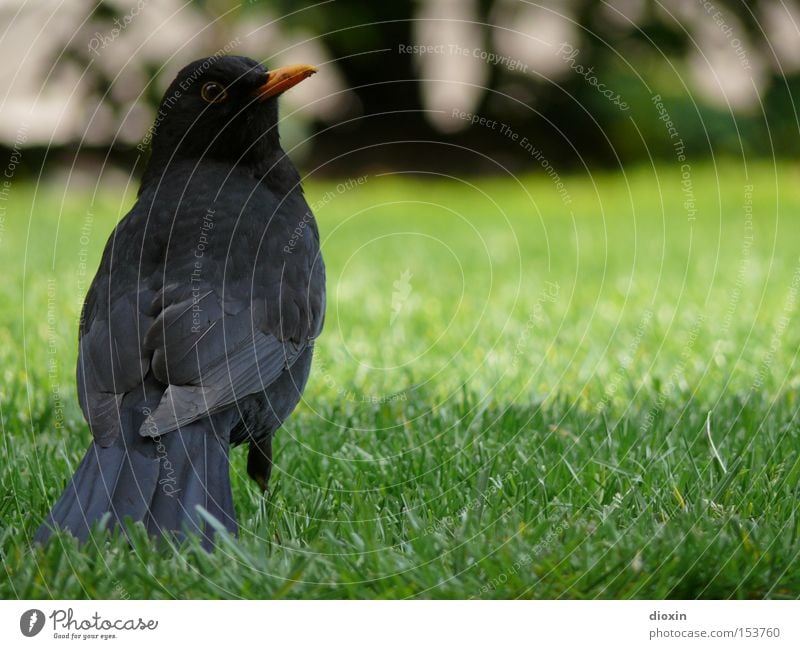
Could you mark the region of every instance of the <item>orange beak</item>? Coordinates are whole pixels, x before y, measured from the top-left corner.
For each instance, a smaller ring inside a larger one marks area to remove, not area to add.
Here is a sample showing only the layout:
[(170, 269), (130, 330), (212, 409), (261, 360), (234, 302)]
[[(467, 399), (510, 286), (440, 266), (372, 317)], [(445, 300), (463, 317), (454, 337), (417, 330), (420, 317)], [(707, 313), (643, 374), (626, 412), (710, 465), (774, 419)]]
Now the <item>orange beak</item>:
[(281, 94), (318, 71), (311, 65), (291, 65), (275, 69), (269, 72), (267, 80), (257, 91), (258, 101), (264, 101), (270, 98)]

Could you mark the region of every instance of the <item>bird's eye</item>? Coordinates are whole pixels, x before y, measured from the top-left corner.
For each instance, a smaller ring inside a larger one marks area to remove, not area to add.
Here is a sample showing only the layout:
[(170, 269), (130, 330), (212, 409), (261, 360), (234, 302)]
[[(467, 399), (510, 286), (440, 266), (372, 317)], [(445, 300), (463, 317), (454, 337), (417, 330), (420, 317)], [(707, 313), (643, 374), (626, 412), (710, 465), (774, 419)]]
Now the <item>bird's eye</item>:
[(204, 100), (209, 103), (219, 103), (223, 101), (227, 98), (227, 91), (219, 84), (215, 82), (206, 82), (201, 89), (201, 95)]

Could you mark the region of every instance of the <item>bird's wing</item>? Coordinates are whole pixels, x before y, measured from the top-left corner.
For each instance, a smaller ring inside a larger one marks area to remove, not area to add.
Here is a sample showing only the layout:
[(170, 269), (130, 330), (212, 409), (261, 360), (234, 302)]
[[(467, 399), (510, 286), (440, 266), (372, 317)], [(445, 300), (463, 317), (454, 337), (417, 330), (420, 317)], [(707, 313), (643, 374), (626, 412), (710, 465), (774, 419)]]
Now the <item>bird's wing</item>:
[[(125, 395), (143, 384), (150, 368), (150, 355), (140, 343), (154, 320), (138, 308), (138, 294), (134, 293), (111, 301), (103, 292), (110, 275), (106, 274), (103, 279), (95, 282), (90, 290), (83, 312), (76, 374), (79, 402), (95, 439), (102, 446), (108, 446), (116, 439), (121, 428), (126, 425), (130, 416), (122, 406)], [(151, 297), (145, 292), (145, 298)]]
[(164, 434), (231, 405), (241, 398), (264, 390), (275, 381), (284, 369), (291, 366), (306, 347), (313, 342), (313, 338), (294, 340), (269, 332), (266, 300), (260, 299), (245, 301), (224, 301), (216, 290), (207, 286), (184, 286), (169, 287), (156, 296), (154, 302), (172, 299), (155, 319), (144, 341), (145, 348), (152, 351), (152, 371), (158, 380), (168, 385), (157, 408), (147, 418), (139, 429), (142, 435), (156, 436)]
[[(185, 242), (199, 239), (200, 216), (208, 212), (202, 186), (170, 195), (143, 195), (111, 236), (83, 308), (77, 376), (80, 403), (96, 441), (104, 447), (112, 443), (126, 425), (145, 435), (159, 435), (229, 406), (242, 397), (265, 390), (312, 343), (323, 327), (325, 305), (324, 266), (319, 255), (319, 235), (313, 219), (298, 229), (298, 215), (310, 213), (301, 193), (294, 193), (284, 202), (265, 192), (243, 206), (235, 201), (250, 197), (250, 178), (243, 187), (231, 187), (226, 200), (216, 204), (214, 232), (207, 245), (202, 272), (207, 281), (194, 281), (196, 251)], [(174, 186), (182, 189), (187, 183), (175, 181)]]

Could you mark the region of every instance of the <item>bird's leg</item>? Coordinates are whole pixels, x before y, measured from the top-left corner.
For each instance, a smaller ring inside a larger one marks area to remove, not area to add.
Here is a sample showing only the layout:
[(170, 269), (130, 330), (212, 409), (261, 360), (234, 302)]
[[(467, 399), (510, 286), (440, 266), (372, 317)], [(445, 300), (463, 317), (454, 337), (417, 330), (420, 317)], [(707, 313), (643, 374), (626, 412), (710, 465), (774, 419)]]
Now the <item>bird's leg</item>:
[(267, 435), (262, 439), (257, 441), (253, 439), (250, 443), (247, 466), (248, 475), (257, 483), (264, 493), (268, 493), (268, 485), (272, 468), (272, 435)]

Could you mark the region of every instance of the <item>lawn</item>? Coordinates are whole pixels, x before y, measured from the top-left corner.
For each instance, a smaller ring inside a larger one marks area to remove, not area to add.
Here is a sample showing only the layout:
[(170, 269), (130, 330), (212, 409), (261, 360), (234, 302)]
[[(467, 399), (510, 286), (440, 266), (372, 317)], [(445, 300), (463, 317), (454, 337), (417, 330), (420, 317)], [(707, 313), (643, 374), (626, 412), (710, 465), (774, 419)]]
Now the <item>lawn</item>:
[(30, 550), (30, 538), (67, 481), (90, 440), (77, 404), (73, 378), (78, 310), (108, 234), (133, 201), (135, 188), (117, 176), (53, 178), (46, 183), (12, 182), (0, 225), (0, 256), (5, 274), (0, 290), (0, 542), (3, 563), (0, 596), (7, 598), (345, 598), (727, 598), (796, 597), (800, 591), (800, 473), (797, 352), (800, 347), (797, 292), (800, 288), (800, 166), (719, 161), (692, 167), (688, 185), (676, 165), (564, 177), (562, 189), (544, 174), (512, 178), (449, 179), (396, 173), (341, 180), (310, 178), (305, 191), (318, 216), (328, 270), (328, 314), (305, 400), (277, 436), (271, 497), (265, 500), (246, 476), (244, 451), (233, 452), (232, 474), (242, 534), (208, 555), (192, 543), (178, 553), (137, 534), (132, 543), (104, 537), (83, 548), (62, 536), (43, 549)]

